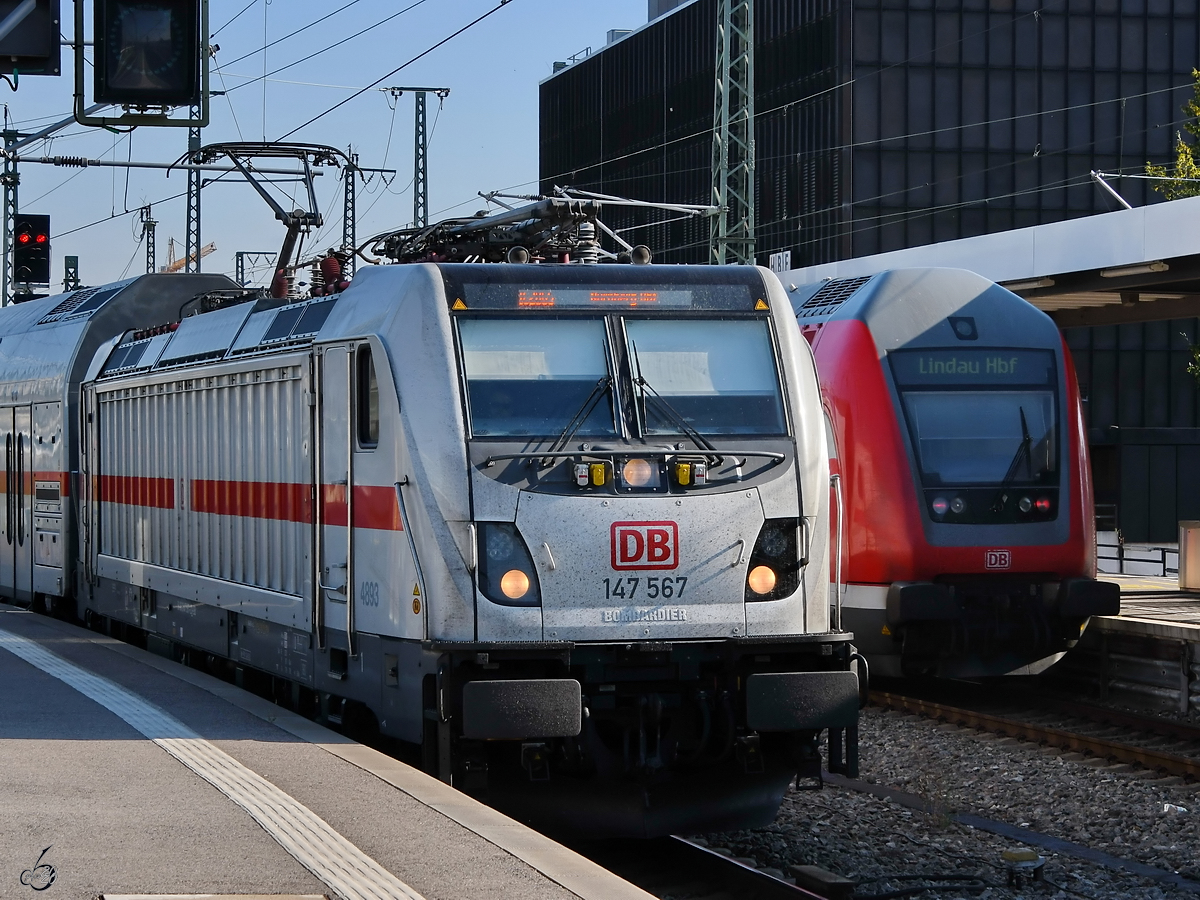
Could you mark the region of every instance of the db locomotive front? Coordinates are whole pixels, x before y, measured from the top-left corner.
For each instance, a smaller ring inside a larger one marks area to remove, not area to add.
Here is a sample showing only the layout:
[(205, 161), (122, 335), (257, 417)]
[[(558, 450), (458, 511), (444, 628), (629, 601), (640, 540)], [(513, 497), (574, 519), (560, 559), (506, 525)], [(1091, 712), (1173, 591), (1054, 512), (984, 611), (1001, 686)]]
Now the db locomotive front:
[(844, 507), (833, 571), (844, 592), (844, 616), (874, 674), (970, 677), (1041, 672), (1075, 644), (1089, 617), (1119, 612), (1119, 587), (1095, 580), (1095, 537), (1091, 480), (1080, 398), (1070, 355), (1053, 320), (1016, 295), (974, 273), (950, 269), (909, 269), (815, 283), (792, 290), (792, 302), (803, 334), (813, 346), (827, 406), (834, 471)]
[(421, 749), (425, 767), (443, 779), (541, 825), (600, 837), (744, 827), (769, 823), (791, 778), (819, 776), (821, 740), (828, 731), (832, 768), (853, 771), (859, 689), (850, 634), (830, 627), (827, 448), (813, 360), (776, 279), (755, 267), (425, 264), (369, 267), (338, 293), (296, 301), (245, 292), (221, 277), (149, 276), (0, 310), (0, 382), (10, 454), (3, 543), (18, 575), (4, 592), (134, 635), (163, 652), (191, 656), (333, 723), (354, 717)]

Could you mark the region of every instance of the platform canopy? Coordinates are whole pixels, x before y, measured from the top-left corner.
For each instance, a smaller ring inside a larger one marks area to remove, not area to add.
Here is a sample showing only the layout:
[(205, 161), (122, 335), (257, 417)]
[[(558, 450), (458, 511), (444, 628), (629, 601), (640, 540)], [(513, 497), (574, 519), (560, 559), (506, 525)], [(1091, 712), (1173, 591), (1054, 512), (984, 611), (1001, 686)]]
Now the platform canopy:
[(894, 268), (938, 266), (968, 269), (1006, 286), (1052, 316), (1061, 328), (1171, 319), (1200, 316), (1200, 196), (1019, 229), (883, 253), (788, 271), (779, 275), (785, 286), (832, 278), (856, 277)]

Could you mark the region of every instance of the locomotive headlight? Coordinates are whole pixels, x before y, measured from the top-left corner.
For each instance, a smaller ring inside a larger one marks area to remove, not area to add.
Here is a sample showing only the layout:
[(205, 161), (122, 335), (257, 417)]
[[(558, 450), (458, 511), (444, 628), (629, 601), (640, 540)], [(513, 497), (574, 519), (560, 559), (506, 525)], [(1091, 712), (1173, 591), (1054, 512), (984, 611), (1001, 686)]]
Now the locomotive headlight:
[(477, 525), (479, 542), (477, 582), (480, 593), (494, 603), (510, 606), (538, 606), (541, 602), (538, 580), (532, 557), (514, 523), (481, 522)]
[(508, 529), (500, 528), (491, 528), (489, 532), (487, 543), (487, 558), (493, 562), (502, 562), (509, 559), (513, 556), (516, 546), (513, 534)]
[(760, 595), (768, 594), (774, 589), (777, 582), (776, 573), (769, 567), (762, 564), (753, 568), (748, 575), (747, 582), (751, 590)]
[(1018, 503), (1019, 510), (1023, 513), (1028, 513), (1033, 507), (1033, 501), (1028, 497), (1022, 497)]
[(634, 458), (626, 461), (622, 468), (622, 479), (627, 486), (636, 487), (644, 487), (651, 486), (651, 481), (655, 479), (656, 472), (654, 467), (648, 460), (640, 458)]
[(807, 540), (801, 540), (801, 531), (807, 538), (808, 530), (798, 518), (767, 519), (763, 524), (748, 562), (744, 596), (746, 601), (776, 600), (791, 596), (799, 589), (801, 570), (807, 562)]
[(937, 497), (932, 502), (931, 506), (933, 513), (939, 516), (944, 516), (949, 509), (950, 503), (943, 497)]
[(964, 512), (966, 508), (966, 502), (960, 497), (955, 497), (950, 503), (950, 511), (956, 514), (960, 514)]
[(530, 586), (529, 576), (524, 572), (518, 569), (512, 569), (504, 573), (500, 581), (500, 588), (504, 595), (512, 600), (518, 600), (522, 598), (528, 593)]

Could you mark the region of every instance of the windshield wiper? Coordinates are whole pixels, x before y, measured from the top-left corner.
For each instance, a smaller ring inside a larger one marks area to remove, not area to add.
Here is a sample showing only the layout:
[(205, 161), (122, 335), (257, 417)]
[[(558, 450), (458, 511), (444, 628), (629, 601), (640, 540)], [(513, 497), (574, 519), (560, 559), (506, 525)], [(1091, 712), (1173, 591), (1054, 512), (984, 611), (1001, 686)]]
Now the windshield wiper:
[(991, 511), (995, 513), (1001, 512), (1006, 498), (1004, 491), (1015, 479), (1023, 459), (1025, 463), (1029, 480), (1033, 479), (1032, 466), (1032, 440), (1028, 428), (1023, 406), (1018, 406), (1023, 437), (1019, 446), (1001, 483), (999, 491), (991, 507)]
[(724, 459), (715, 446), (694, 428), (687, 423), (684, 418), (643, 376), (635, 341), (630, 341), (635, 371), (633, 380), (636, 387), (641, 389), (641, 424), (644, 438), (646, 414), (646, 399), (648, 395), (655, 400), (667, 418), (673, 422), (698, 447), (711, 452), (717, 464), (722, 463)]
[(601, 397), (610, 390), (612, 383), (611, 377), (607, 375), (597, 381), (589, 394), (556, 439), (552, 443), (548, 452), (554, 453), (565, 449), (566, 445), (588, 419)]

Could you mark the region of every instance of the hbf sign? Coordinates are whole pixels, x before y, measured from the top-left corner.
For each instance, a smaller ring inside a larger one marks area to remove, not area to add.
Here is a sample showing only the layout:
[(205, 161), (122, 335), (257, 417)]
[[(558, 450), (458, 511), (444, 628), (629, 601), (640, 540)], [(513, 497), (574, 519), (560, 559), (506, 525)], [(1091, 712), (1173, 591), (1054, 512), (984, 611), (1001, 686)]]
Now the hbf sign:
[(615, 570), (654, 570), (675, 569), (678, 565), (678, 531), (676, 523), (668, 521), (649, 522), (614, 522), (610, 528), (611, 550), (611, 567)]

